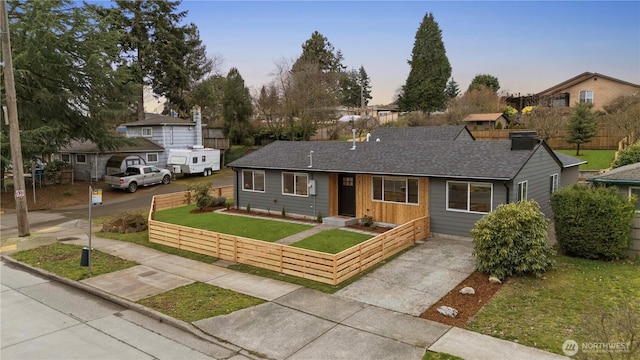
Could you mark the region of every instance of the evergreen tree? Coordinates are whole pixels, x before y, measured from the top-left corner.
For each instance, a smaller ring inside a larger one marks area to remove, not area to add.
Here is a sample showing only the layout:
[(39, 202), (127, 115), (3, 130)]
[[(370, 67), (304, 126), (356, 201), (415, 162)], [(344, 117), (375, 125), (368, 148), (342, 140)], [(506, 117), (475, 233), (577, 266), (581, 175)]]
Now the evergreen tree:
[(446, 94), (449, 99), (453, 99), (457, 97), (460, 93), (459, 86), (457, 82), (456, 83), (454, 79), (453, 76), (447, 84), (445, 91)]
[(402, 111), (421, 111), (429, 113), (435, 111), (445, 109), (447, 98), (445, 91), (447, 81), (451, 75), (451, 68), (442, 39), (442, 33), (432, 14), (428, 13), (424, 17), (420, 26), (416, 33), (412, 54), (412, 58), (408, 62), (411, 68), (405, 84), (398, 98), (398, 105)]
[(567, 137), (566, 142), (577, 145), (576, 156), (579, 156), (580, 146), (583, 143), (587, 143), (593, 140), (597, 133), (597, 125), (595, 116), (591, 111), (592, 104), (588, 103), (580, 103), (575, 105), (572, 111), (567, 129)]
[(343, 57), (340, 51), (336, 51), (328, 39), (317, 31), (314, 31), (311, 36), (302, 46), (302, 54), (293, 65), (292, 70), (294, 72), (299, 71), (304, 63), (312, 63), (317, 65), (320, 71), (325, 73), (330, 72), (339, 72), (343, 71), (345, 67), (342, 64)]
[(341, 78), (340, 82), (342, 97), (341, 104), (348, 107), (359, 108), (362, 106), (367, 106), (368, 102), (371, 98), (371, 91), (370, 80), (363, 66), (362, 66), (357, 70), (351, 70), (345, 73)]
[(224, 85), (226, 81), (225, 77), (221, 75), (212, 75), (206, 79), (197, 83), (187, 95), (187, 106), (189, 109), (196, 105), (201, 106), (201, 111), (203, 123), (213, 127), (219, 122), (221, 123), (223, 118), (222, 113), (222, 101), (224, 93)]
[(180, 111), (185, 111), (184, 91), (189, 90), (194, 80), (198, 80), (212, 69), (212, 62), (206, 58), (206, 51), (199, 38), (199, 34), (194, 24), (181, 27), (180, 23), (188, 13), (176, 11), (182, 1), (160, 0), (116, 0), (117, 7), (105, 12), (105, 17), (112, 19), (114, 27), (120, 30), (123, 35), (120, 41), (126, 64), (130, 67), (134, 81), (140, 85), (138, 96), (137, 109), (138, 120), (144, 120), (144, 86), (151, 86), (155, 94), (167, 96), (169, 102), (178, 105)]
[(242, 144), (251, 132), (251, 127), (250, 120), (252, 113), (252, 109), (251, 98), (248, 90), (242, 77), (236, 68), (231, 68), (227, 76), (224, 88), (224, 93), (222, 103), (222, 107), (224, 122), (224, 134), (229, 137), (234, 144)]
[(480, 75), (476, 75), (469, 85), (468, 91), (477, 90), (481, 89), (482, 87), (490, 89), (496, 94), (500, 88), (500, 85), (497, 77), (487, 74), (482, 74)]

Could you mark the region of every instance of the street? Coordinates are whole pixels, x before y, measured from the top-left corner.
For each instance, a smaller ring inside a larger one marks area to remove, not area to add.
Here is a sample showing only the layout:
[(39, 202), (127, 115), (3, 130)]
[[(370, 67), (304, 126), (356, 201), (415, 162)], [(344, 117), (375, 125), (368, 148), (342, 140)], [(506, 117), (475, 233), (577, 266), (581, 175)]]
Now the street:
[(1, 284), (1, 296), (0, 357), (5, 360), (10, 359), (213, 359), (228, 358), (237, 355), (236, 351), (200, 338), (194, 335), (79, 290), (24, 270), (3, 260), (0, 264)]

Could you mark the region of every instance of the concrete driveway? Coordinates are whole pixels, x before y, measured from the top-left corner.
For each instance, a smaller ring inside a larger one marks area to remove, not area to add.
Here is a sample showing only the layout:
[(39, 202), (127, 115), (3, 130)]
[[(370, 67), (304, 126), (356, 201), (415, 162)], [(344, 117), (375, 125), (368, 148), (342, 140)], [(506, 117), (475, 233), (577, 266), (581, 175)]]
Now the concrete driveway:
[(439, 300), (477, 269), (472, 255), (473, 245), (471, 239), (430, 238), (359, 280), (334, 294), (344, 298), (415, 316), (419, 316), (424, 311)]

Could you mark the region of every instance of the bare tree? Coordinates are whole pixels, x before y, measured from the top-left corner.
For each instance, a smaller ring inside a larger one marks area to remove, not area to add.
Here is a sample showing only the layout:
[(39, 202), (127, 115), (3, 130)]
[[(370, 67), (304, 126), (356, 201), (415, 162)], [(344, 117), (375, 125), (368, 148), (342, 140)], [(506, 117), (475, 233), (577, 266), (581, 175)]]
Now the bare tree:
[(617, 98), (603, 107), (606, 112), (606, 121), (612, 123), (617, 128), (624, 132), (629, 145), (633, 143), (640, 137), (640, 96), (634, 95), (629, 96), (622, 96)]
[(569, 108), (563, 107), (553, 107), (537, 106), (530, 113), (521, 115), (520, 121), (525, 127), (536, 130), (539, 137), (548, 142), (550, 138), (556, 137), (564, 133), (567, 126), (567, 122), (570, 112)]
[(463, 119), (469, 114), (478, 113), (495, 113), (502, 112), (506, 106), (506, 102), (497, 95), (492, 89), (479, 85), (478, 87), (468, 91), (461, 97), (451, 99), (447, 112), (446, 119), (448, 124), (461, 124)]

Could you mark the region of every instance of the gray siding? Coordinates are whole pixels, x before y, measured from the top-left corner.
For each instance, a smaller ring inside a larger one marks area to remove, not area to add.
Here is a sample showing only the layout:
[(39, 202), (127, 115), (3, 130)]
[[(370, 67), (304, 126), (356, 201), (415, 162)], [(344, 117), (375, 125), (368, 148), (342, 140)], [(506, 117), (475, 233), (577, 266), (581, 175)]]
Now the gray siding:
[(580, 173), (579, 170), (579, 166), (572, 166), (574, 167), (566, 168), (562, 169), (561, 175), (560, 178), (560, 187), (565, 187), (574, 184), (578, 183)]
[[(460, 236), (470, 236), (469, 231), (473, 228), (475, 224), (484, 214), (460, 212), (458, 211), (448, 211), (446, 201), (446, 184), (447, 180), (458, 181), (468, 181), (459, 179), (442, 179), (430, 178), (429, 201), (429, 209), (431, 225), (431, 232), (436, 233)], [(493, 182), (493, 210), (500, 204), (506, 202), (507, 192), (503, 182)], [(476, 183), (481, 181), (472, 181)]]
[(560, 184), (562, 180), (560, 164), (558, 164), (544, 147), (540, 146), (533, 154), (513, 180), (510, 198), (512, 202), (517, 201), (518, 191), (518, 182), (527, 181), (527, 200), (535, 200), (539, 205), (543, 213), (549, 218), (553, 217), (550, 201), (550, 178), (552, 174), (558, 174), (560, 177)]
[[(152, 136), (150, 140), (160, 146), (164, 147), (165, 151), (158, 153), (158, 162), (151, 164), (161, 168), (167, 168), (168, 154), (168, 149), (184, 149), (193, 147), (196, 143), (196, 132), (194, 126), (176, 126), (169, 125), (165, 126), (148, 126), (152, 128)], [(126, 137), (142, 137), (142, 128), (147, 126), (126, 127)], [(146, 161), (146, 153), (141, 155)]]
[(329, 176), (324, 173), (308, 173), (309, 180), (316, 179), (316, 196), (310, 195), (306, 197), (285, 195), (282, 194), (282, 172), (265, 170), (265, 192), (242, 191), (242, 169), (237, 169), (236, 176), (235, 205), (244, 209), (249, 203), (252, 210), (262, 210), (277, 214), (281, 214), (283, 206), (287, 214), (303, 215), (308, 217), (315, 218), (318, 212), (326, 217), (329, 212), (329, 203), (328, 199), (329, 191)]

